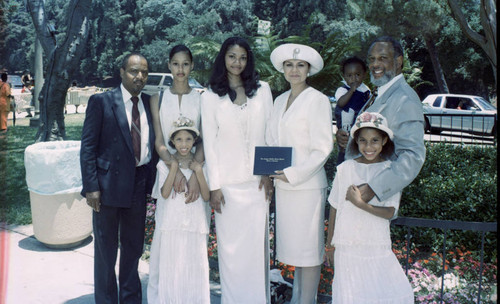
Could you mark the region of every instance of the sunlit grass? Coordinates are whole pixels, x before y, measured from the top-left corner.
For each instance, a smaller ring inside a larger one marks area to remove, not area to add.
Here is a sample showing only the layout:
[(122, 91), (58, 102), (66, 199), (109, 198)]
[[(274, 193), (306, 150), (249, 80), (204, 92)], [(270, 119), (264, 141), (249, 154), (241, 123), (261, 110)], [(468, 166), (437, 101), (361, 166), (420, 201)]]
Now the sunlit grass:
[[(29, 192), (26, 184), (26, 180), (24, 162), (24, 151), (27, 146), (33, 144), (37, 129), (29, 126), (30, 121), (29, 118), (18, 118), (14, 127), (12, 123), (9, 119), (8, 133), (4, 135), (0, 140), (0, 169), (2, 189), (0, 195), (0, 211), (1, 221), (9, 224), (24, 225), (32, 223), (30, 205)], [(83, 122), (85, 114), (68, 114), (65, 119), (67, 140), (80, 140)]]

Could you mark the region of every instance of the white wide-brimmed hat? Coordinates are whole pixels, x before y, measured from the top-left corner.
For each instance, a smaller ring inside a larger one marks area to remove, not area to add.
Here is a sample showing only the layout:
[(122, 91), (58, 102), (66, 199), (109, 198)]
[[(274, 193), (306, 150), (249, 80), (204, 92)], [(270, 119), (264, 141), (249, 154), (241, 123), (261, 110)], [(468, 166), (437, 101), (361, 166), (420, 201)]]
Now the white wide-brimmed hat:
[(279, 46), (273, 50), (270, 56), (270, 59), (273, 65), (279, 72), (283, 72), (283, 65), (284, 61), (292, 59), (302, 60), (308, 62), (310, 66), (309, 74), (311, 76), (317, 73), (323, 69), (324, 63), (322, 58), (318, 52), (313, 48), (309, 46), (300, 44), (296, 44), (288, 43)]
[(387, 120), (384, 116), (378, 113), (374, 112), (362, 112), (356, 119), (355, 123), (351, 129), (350, 133), (353, 138), (355, 133), (359, 129), (368, 127), (377, 129), (381, 130), (387, 134), (392, 141), (393, 137), (393, 132), (389, 129), (388, 125)]
[(198, 137), (200, 133), (199, 131), (195, 126), (195, 125), (194, 121), (186, 117), (182, 116), (181, 115), (178, 119), (173, 122), (173, 127), (170, 132), (169, 137), (170, 139), (174, 133), (181, 130), (190, 130), (194, 132)]

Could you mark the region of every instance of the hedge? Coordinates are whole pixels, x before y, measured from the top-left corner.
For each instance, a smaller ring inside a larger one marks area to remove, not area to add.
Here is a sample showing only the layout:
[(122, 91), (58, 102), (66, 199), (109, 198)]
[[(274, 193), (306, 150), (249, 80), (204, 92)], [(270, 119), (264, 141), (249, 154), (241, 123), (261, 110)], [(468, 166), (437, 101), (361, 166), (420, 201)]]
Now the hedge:
[[(485, 147), (444, 144), (436, 144), (426, 143), (427, 153), (425, 162), (419, 174), (413, 182), (403, 190), (400, 208), (399, 216), (444, 220), (480, 222), (496, 222), (497, 206), (497, 145)], [(439, 252), (443, 245), (443, 234), (441, 230), (425, 228), (413, 228), (412, 233), (412, 244), (421, 250)], [(480, 238), (478, 232), (469, 232), (451, 231), (447, 236), (448, 249), (463, 246), (469, 250), (476, 251), (480, 250)], [(496, 261), (497, 255), (497, 233), (486, 233), (486, 239), (485, 250), (487, 261)], [(331, 183), (335, 174), (336, 150), (325, 165)], [(406, 229), (392, 229), (393, 240), (405, 240)]]

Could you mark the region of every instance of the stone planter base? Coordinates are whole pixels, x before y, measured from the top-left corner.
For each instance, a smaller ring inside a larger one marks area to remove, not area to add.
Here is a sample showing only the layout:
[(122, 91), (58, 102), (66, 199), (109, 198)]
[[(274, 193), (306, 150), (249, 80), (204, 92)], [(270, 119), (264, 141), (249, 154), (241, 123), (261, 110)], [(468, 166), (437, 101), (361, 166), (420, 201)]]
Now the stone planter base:
[(89, 237), (92, 232), (92, 209), (86, 203), (86, 199), (82, 197), (79, 193), (72, 193), (49, 195), (41, 195), (30, 191), (30, 197), (33, 226), (35, 238), (48, 247), (60, 249), (74, 247), (79, 245)]

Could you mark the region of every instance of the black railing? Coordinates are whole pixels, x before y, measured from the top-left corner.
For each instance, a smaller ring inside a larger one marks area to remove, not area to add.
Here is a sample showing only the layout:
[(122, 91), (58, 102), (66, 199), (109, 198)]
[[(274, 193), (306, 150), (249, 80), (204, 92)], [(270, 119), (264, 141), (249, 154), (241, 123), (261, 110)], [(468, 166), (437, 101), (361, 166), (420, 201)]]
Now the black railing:
[(433, 142), (459, 143), (464, 144), (489, 145), (495, 144), (497, 131), (496, 127), (497, 121), (497, 114), (486, 114), (482, 115), (472, 114), (435, 114), (425, 113), (426, 127), (426, 132), (431, 133), (425, 137), (426, 141)]
[(486, 232), (497, 232), (497, 222), (468, 222), (460, 221), (438, 220), (404, 217), (399, 217), (391, 222), (391, 225), (407, 226), (406, 241), (406, 254), (405, 261), (406, 263), (405, 270), (408, 274), (411, 243), (411, 228), (416, 227), (437, 228), (442, 229), (444, 234), (443, 247), (443, 257), (442, 259), (443, 263), (442, 268), (440, 302), (441, 304), (443, 302), (444, 288), (444, 282), (446, 259), (446, 238), (448, 230), (476, 231), (481, 233), (481, 244), (479, 278), (479, 287), (477, 299), (477, 303), (481, 304), (482, 277), (484, 262), (484, 244), (485, 242), (484, 237)]

